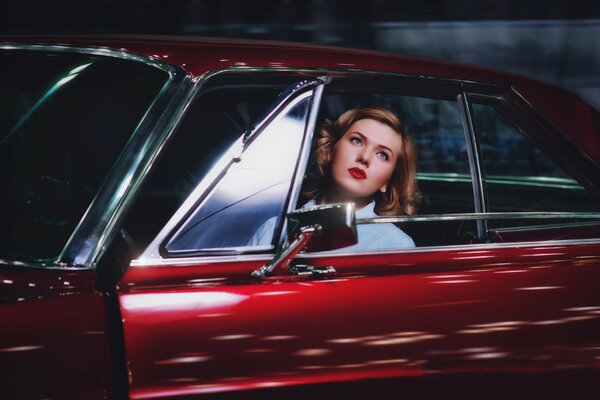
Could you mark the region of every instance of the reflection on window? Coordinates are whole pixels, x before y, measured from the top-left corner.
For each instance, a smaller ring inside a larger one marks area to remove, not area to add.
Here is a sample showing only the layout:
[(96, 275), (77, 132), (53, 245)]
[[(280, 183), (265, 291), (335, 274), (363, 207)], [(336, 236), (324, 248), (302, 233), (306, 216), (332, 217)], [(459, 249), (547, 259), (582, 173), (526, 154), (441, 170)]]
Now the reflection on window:
[[(541, 149), (522, 134), (491, 106), (482, 104), (473, 104), (473, 120), (480, 142), (488, 201), (490, 211), (594, 211), (600, 208), (598, 200), (571, 178), (549, 157)], [(524, 221), (512, 221), (506, 223), (512, 226)], [(490, 221), (493, 226), (501, 223), (497, 221)], [(542, 221), (535, 221), (536, 226)]]
[(492, 106), (480, 104), (473, 104), (473, 120), (480, 139), (480, 146), (484, 161), (484, 169), (487, 178), (524, 178), (551, 181), (551, 178), (563, 178), (571, 183), (575, 183), (553, 160), (548, 157), (534, 144), (524, 136), (500, 114)]
[(452, 174), (469, 175), (469, 165), (462, 125), (456, 102), (452, 101), (404, 96), (399, 101), (401, 107), (399, 115), (404, 124), (406, 130), (414, 137), (419, 156), (419, 172), (442, 174), (448, 176)]
[[(176, 253), (247, 246), (249, 240), (266, 221), (274, 217), (279, 219), (283, 212), (304, 131), (310, 100), (310, 93), (306, 93), (291, 104), (263, 131), (252, 141), (239, 162), (232, 165), (223, 178), (195, 212), (186, 221), (166, 246), (167, 252)], [(269, 237), (273, 237), (276, 224), (269, 224)]]
[(0, 53), (0, 258), (27, 260), (51, 259), (58, 256), (146, 111), (169, 77), (167, 73), (142, 63), (80, 54), (12, 51)]

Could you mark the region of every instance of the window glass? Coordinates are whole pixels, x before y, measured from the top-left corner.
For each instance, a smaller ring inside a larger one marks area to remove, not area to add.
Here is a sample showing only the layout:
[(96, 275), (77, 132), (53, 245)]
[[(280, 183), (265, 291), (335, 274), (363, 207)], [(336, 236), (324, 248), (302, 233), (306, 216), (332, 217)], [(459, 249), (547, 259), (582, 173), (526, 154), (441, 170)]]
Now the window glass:
[[(489, 210), (493, 212), (524, 211), (561, 212), (600, 211), (600, 201), (576, 181), (570, 177), (539, 147), (524, 135), (492, 106), (485, 104), (472, 104), (473, 122), (479, 138), (484, 170), (486, 197)], [(489, 220), (487, 223), (491, 241), (524, 241), (554, 239), (572, 239), (598, 236), (600, 226), (597, 221), (586, 219), (563, 219), (547, 217), (543, 219), (511, 219)]]
[(400, 106), (398, 113), (405, 125), (406, 130), (413, 135), (418, 146), (419, 158), (419, 174), (442, 174), (446, 176), (455, 175), (466, 177), (470, 176), (468, 159), (466, 149), (464, 133), (456, 101), (403, 96), (397, 99)]
[(137, 252), (146, 248), (213, 166), (245, 131), (251, 130), (275, 101), (283, 86), (252, 85), (247, 83), (233, 86), (217, 86), (204, 90), (188, 109), (182, 122), (176, 130), (137, 196), (127, 216), (123, 226)]
[(553, 160), (548, 157), (534, 144), (521, 133), (490, 105), (480, 104), (473, 104), (474, 123), (480, 139), (480, 147), (484, 161), (483, 165), (486, 177), (491, 179), (496, 178), (506, 179), (517, 178), (542, 181), (554, 178), (563, 179), (571, 183), (575, 183)]
[(0, 52), (0, 186), (0, 258), (27, 260), (49, 259), (58, 256), (125, 145), (154, 99), (168, 79), (168, 73), (142, 63), (80, 54), (13, 51)]
[(266, 240), (257, 244), (271, 247), (278, 219), (282, 217), (306, 124), (310, 101), (310, 93), (306, 93), (298, 98), (276, 117), (249, 145), (242, 155), (241, 160), (232, 164), (225, 175), (202, 203), (185, 222), (168, 243), (165, 249), (170, 253), (187, 253), (197, 251), (210, 251), (251, 246), (251, 238), (260, 230), (266, 231), (261, 234)]
[(492, 106), (485, 104), (472, 104), (473, 122), (479, 138), (488, 198), (489, 211), (592, 211), (600, 209), (600, 202), (586, 191), (578, 182), (569, 176), (533, 142), (525, 136)]

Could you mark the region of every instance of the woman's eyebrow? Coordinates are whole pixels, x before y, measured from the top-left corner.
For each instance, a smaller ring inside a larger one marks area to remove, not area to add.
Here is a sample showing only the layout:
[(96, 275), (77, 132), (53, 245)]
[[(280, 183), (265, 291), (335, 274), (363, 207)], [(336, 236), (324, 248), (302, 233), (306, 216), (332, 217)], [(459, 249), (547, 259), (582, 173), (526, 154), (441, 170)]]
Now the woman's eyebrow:
[(354, 134), (358, 134), (362, 138), (366, 140), (367, 140), (367, 137), (359, 131), (353, 131), (349, 133)]
[(377, 146), (375, 146), (379, 149), (382, 149), (390, 153), (390, 156), (395, 156), (395, 155), (394, 151), (390, 148), (382, 144), (377, 144)]
[(388, 151), (393, 154), (393, 151), (388, 147), (384, 145), (380, 144), (378, 144), (377, 147), (381, 148)]

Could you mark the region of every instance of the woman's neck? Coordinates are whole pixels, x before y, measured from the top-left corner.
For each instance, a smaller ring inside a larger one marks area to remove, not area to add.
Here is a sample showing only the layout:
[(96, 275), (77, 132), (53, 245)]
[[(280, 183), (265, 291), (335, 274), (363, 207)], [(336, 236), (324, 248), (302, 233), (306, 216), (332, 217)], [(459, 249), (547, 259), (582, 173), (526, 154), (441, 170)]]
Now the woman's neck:
[(337, 195), (337, 196), (333, 193), (326, 193), (326, 194), (317, 198), (317, 203), (320, 204), (341, 203), (348, 202), (353, 202), (357, 211), (363, 208), (373, 200), (369, 197), (365, 198), (350, 198), (342, 196)]

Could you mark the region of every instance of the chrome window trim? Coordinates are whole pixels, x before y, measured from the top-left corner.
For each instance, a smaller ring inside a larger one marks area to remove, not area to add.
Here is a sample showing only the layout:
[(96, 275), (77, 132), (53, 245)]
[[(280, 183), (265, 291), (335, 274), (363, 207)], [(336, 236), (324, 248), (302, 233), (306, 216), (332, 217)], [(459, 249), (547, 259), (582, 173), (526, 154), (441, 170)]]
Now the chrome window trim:
[(585, 222), (581, 221), (575, 222), (570, 222), (550, 224), (521, 226), (515, 227), (510, 227), (494, 228), (493, 231), (499, 233), (510, 232), (535, 231), (550, 230), (554, 229), (569, 228), (577, 227), (596, 226), (600, 224), (600, 221), (589, 221)]
[[(346, 257), (351, 256), (356, 257), (365, 256), (413, 254), (414, 253), (460, 251), (468, 252), (494, 250), (508, 248), (517, 249), (528, 248), (545, 249), (559, 246), (600, 245), (600, 238), (586, 239), (548, 240), (525, 242), (491, 243), (479, 243), (460, 245), (450, 245), (383, 250), (366, 250), (359, 252), (323, 252), (297, 255), (296, 259), (314, 259), (326, 257)], [(267, 262), (274, 258), (272, 254), (253, 255), (249, 254), (230, 256), (201, 256), (174, 258), (152, 258), (132, 260), (130, 265), (135, 268), (154, 267), (172, 267), (199, 266), (217, 263), (262, 261)]]
[[(331, 82), (331, 78), (319, 78), (323, 82), (315, 87), (312, 99), (311, 110), (310, 108), (308, 122), (306, 125), (302, 143), (300, 149), (300, 156), (296, 168), (292, 183), (292, 187), (288, 202), (286, 214), (294, 210), (300, 194), (303, 178), (309, 159), (318, 113), (321, 103), (322, 96), (325, 85)], [(286, 231), (287, 227), (287, 218), (283, 218), (283, 222), (281, 225), (281, 231), (275, 247), (278, 252), (283, 246), (287, 237)]]
[(161, 69), (170, 74), (174, 74), (183, 70), (179, 67), (165, 62), (153, 57), (134, 53), (128, 50), (119, 50), (111, 47), (95, 46), (86, 46), (62, 44), (21, 44), (8, 41), (0, 42), (0, 50), (29, 50), (40, 51), (57, 52), (76, 53), (81, 54), (103, 56), (128, 60), (139, 62)]
[(301, 254), (296, 257), (302, 259), (321, 258), (325, 256), (347, 256), (382, 255), (431, 252), (458, 251), (464, 250), (469, 251), (495, 250), (505, 248), (511, 248), (515, 249), (533, 247), (538, 248), (544, 248), (560, 246), (587, 245), (600, 244), (600, 238), (594, 238), (590, 239), (549, 240), (525, 242), (491, 243), (477, 243), (461, 245), (448, 245), (425, 247), (415, 247), (402, 249), (380, 250), (366, 250), (359, 253), (355, 252), (342, 253), (340, 252), (323, 252), (316, 254)]
[[(283, 93), (266, 113), (262, 120), (258, 122), (250, 134), (244, 131), (241, 135), (209, 171), (166, 224), (141, 254), (138, 260), (163, 258), (174, 259), (183, 259), (185, 255), (172, 254), (165, 258), (162, 249), (177, 229), (185, 222), (185, 218), (195, 209), (200, 206), (199, 202), (213, 190), (220, 177), (224, 175), (233, 163), (239, 160), (246, 148), (263, 129), (293, 101), (304, 93), (312, 90), (323, 82), (316, 78), (311, 80), (303, 80), (298, 82)], [(238, 71), (238, 68), (224, 70), (210, 71), (200, 77), (196, 82), (197, 86), (218, 74), (222, 74), (231, 71)], [(194, 99), (200, 90), (195, 90), (194, 95), (190, 102)], [(227, 248), (233, 252), (236, 248)], [(259, 245), (257, 250), (261, 250)], [(314, 96), (313, 92), (310, 96)]]
[[(140, 184), (153, 159), (153, 155), (164, 143), (171, 126), (175, 124), (176, 109), (182, 109), (180, 102), (181, 94), (188, 90), (192, 77), (179, 67), (148, 56), (141, 55), (125, 50), (96, 46), (91, 46), (40, 44), (18, 44), (8, 42), (0, 44), (0, 50), (37, 51), (43, 52), (68, 53), (115, 58), (139, 62), (166, 72), (168, 76), (163, 86), (147, 109), (132, 134), (128, 142), (111, 168), (103, 183), (75, 228), (62, 251), (56, 259), (39, 262), (27, 262), (26, 265), (46, 268), (92, 269), (106, 249), (107, 245), (116, 232), (116, 227), (127, 206)], [(23, 265), (22, 261), (14, 260), (9, 265)], [(154, 116), (157, 120), (151, 121)]]
[(446, 214), (417, 215), (409, 216), (384, 216), (368, 218), (360, 218), (356, 220), (357, 224), (397, 223), (416, 222), (458, 221), (473, 221), (495, 219), (590, 219), (600, 219), (600, 212), (487, 212), (483, 213), (468, 213)]
[[(570, 190), (586, 190), (583, 186), (579, 184), (576, 180), (563, 178), (539, 177), (525, 177), (511, 176), (501, 177), (487, 176), (485, 180), (487, 184), (508, 185), (516, 185), (520, 186), (554, 188)], [(427, 173), (417, 173), (417, 179), (422, 181), (453, 182), (471, 183), (470, 175), (453, 173), (439, 173), (429, 172)]]
[(321, 78), (310, 80), (304, 80), (286, 89), (280, 96), (275, 103), (267, 112), (260, 124), (258, 124), (249, 132), (244, 132), (244, 145), (251, 142), (256, 137), (266, 124), (270, 122), (282, 111), (282, 107), (279, 105), (287, 104), (297, 97), (298, 95), (306, 90), (317, 88), (322, 85)]
[[(466, 92), (462, 92), (457, 97), (457, 102), (462, 122), (467, 152), (469, 160), (474, 199), (475, 213), (482, 213), (487, 212), (486, 202), (484, 189), (485, 185), (482, 167), (481, 152), (480, 154), (478, 139), (476, 135), (472, 119), (471, 111)], [(479, 239), (483, 239), (487, 233), (487, 220), (477, 220), (477, 235)]]
[(442, 83), (451, 83), (468, 91), (469, 95), (474, 94), (491, 98), (496, 98), (501, 99), (503, 95), (497, 94), (481, 94), (477, 91), (471, 93), (465, 86), (473, 86), (503, 93), (509, 90), (510, 86), (507, 85), (467, 79), (462, 79), (430, 75), (403, 73), (391, 71), (372, 70), (356, 68), (308, 68), (304, 67), (258, 66), (233, 66), (208, 71), (201, 75), (203, 78), (208, 79), (221, 74), (231, 74), (252, 72), (259, 73), (290, 73), (297, 74), (305, 79), (320, 79), (355, 78), (369, 76), (396, 79), (407, 79), (431, 81)]
[(242, 255), (203, 256), (183, 257), (173, 258), (141, 258), (132, 260), (130, 266), (135, 267), (164, 266), (186, 266), (198, 264), (205, 264), (229, 262), (246, 262), (256, 261), (265, 263), (270, 261), (274, 256), (271, 254), (245, 254)]

